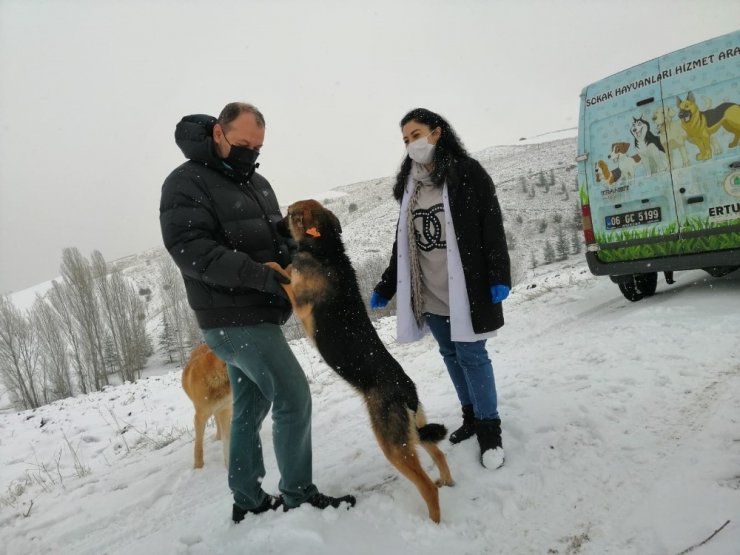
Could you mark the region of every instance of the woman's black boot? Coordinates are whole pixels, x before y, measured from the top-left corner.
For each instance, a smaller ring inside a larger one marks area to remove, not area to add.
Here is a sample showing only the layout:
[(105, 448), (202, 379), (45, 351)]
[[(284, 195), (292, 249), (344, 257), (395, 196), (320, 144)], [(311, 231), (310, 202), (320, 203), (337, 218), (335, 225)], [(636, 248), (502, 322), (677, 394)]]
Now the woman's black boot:
[(490, 469), (495, 469), (501, 467), (504, 463), (504, 453), (502, 445), (501, 430), (501, 420), (497, 418), (483, 420), (475, 419), (475, 431), (480, 447), (480, 462), (483, 467)]
[(463, 405), (462, 408), (463, 422), (462, 426), (457, 429), (450, 434), (449, 439), (450, 443), (455, 444), (470, 438), (475, 434), (474, 416), (473, 405)]

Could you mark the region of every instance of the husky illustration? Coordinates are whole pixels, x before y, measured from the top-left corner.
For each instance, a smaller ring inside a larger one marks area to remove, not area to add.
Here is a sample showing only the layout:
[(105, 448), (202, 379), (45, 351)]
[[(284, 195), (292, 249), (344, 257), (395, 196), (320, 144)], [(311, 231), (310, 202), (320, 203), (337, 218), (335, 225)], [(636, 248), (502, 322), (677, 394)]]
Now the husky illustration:
[(633, 118), (633, 122), (630, 128), (630, 132), (634, 138), (634, 145), (640, 157), (640, 161), (644, 164), (646, 175), (651, 175), (668, 170), (668, 161), (667, 156), (661, 143), (659, 137), (651, 132), (649, 123), (641, 116), (638, 118)]

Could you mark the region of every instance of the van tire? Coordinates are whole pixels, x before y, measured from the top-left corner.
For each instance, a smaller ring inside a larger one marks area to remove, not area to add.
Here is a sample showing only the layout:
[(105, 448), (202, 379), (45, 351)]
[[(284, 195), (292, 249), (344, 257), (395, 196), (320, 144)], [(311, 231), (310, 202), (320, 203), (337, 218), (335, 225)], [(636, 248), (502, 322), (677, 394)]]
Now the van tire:
[(653, 272), (654, 273), (634, 274), (628, 280), (618, 283), (619, 288), (625, 298), (630, 301), (635, 302), (641, 300), (642, 298), (652, 296), (656, 292), (657, 286), (657, 273)]
[(704, 272), (705, 271), (713, 277), (718, 278), (722, 277), (738, 269), (738, 266), (716, 266), (712, 267), (703, 268)]

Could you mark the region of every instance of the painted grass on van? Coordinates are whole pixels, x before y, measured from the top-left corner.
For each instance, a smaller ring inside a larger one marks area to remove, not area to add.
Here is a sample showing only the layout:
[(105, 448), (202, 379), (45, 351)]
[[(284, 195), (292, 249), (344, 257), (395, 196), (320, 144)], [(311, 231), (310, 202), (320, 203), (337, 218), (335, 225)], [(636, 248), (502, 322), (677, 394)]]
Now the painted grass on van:
[[(667, 241), (665, 242), (630, 246), (611, 249), (605, 249), (598, 251), (598, 258), (604, 263), (659, 257), (674, 255), (680, 253), (679, 241)], [(647, 229), (623, 229), (618, 231), (604, 232), (595, 232), (596, 239), (599, 244), (624, 242), (629, 241), (658, 238), (670, 234), (676, 233), (676, 222), (664, 227), (653, 226)]]
[[(689, 253), (694, 253), (712, 250), (724, 250), (740, 247), (740, 233), (735, 232), (709, 236), (688, 238), (684, 240), (684, 252)], [(700, 231), (710, 229), (715, 229), (740, 224), (740, 218), (732, 220), (720, 222), (711, 222), (708, 217), (703, 219), (698, 217), (686, 218), (682, 228), (683, 231)]]
[(732, 220), (719, 222), (711, 222), (708, 217), (703, 219), (698, 217), (690, 217), (685, 220), (682, 226), (682, 231), (699, 231), (708, 229), (712, 229), (736, 225), (740, 225), (740, 218)]
[[(613, 249), (604, 249), (597, 253), (598, 258), (605, 263), (653, 258), (677, 255), (726, 250), (740, 247), (740, 233), (732, 232), (733, 233), (720, 234), (711, 236), (699, 237), (642, 245), (637, 245)], [(614, 240), (613, 235), (610, 240)], [(603, 237), (598, 240), (603, 241)]]
[(735, 248), (740, 248), (740, 233), (729, 233), (713, 236), (691, 238), (683, 240), (684, 245), (683, 250), (684, 253), (696, 253), (708, 251), (712, 251), (725, 250)]

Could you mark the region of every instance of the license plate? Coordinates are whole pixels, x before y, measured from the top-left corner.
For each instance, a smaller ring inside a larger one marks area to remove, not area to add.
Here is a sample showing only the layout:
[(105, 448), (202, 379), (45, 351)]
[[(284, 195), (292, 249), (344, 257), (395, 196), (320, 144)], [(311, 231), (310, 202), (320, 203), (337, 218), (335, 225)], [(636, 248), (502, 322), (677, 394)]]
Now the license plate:
[(628, 212), (626, 213), (607, 216), (605, 219), (606, 229), (608, 230), (660, 222), (662, 217), (660, 207), (651, 208)]

